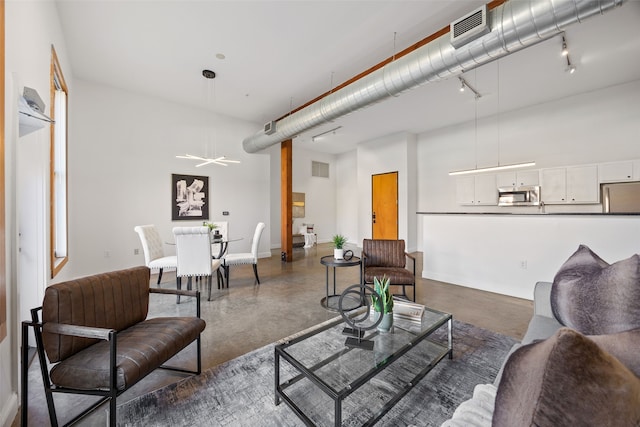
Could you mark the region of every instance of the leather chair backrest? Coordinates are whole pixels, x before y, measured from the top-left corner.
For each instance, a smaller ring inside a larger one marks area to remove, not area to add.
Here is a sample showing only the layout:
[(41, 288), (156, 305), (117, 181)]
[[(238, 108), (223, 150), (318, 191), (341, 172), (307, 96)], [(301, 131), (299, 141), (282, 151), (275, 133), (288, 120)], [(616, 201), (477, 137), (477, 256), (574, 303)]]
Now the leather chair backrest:
[(144, 266), (100, 274), (55, 284), (45, 289), (42, 314), (43, 328), (43, 343), (50, 362), (55, 363), (67, 358), (98, 341), (94, 339), (76, 337), (47, 332), (47, 322), (113, 329), (117, 331), (123, 330), (146, 319), (148, 313), (149, 301), (150, 269)]
[(365, 260), (365, 267), (397, 267), (404, 268), (406, 264), (405, 249), (405, 244), (404, 240), (363, 239), (363, 253), (366, 255)]

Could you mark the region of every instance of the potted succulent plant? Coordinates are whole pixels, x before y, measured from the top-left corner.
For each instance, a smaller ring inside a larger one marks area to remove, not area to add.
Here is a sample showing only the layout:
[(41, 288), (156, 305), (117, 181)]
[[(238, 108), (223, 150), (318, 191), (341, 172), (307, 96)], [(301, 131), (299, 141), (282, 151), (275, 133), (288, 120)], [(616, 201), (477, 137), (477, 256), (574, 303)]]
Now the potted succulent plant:
[(376, 293), (371, 295), (372, 304), (374, 309), (375, 315), (374, 321), (376, 321), (382, 315), (382, 320), (377, 327), (378, 330), (385, 332), (389, 332), (393, 325), (393, 303), (394, 305), (393, 297), (390, 291), (390, 278), (383, 276), (382, 279), (374, 276), (374, 289)]
[(204, 221), (203, 224), (203, 226), (205, 226), (209, 228), (209, 232), (211, 233), (213, 232), (214, 233), (212, 237), (213, 237), (214, 240), (219, 239), (221, 238), (221, 234), (220, 236), (218, 229), (217, 231), (217, 224), (210, 222)]
[(346, 237), (340, 234), (337, 234), (332, 237), (332, 242), (334, 246), (334, 258), (337, 259), (343, 259), (344, 251), (344, 246), (347, 241)]

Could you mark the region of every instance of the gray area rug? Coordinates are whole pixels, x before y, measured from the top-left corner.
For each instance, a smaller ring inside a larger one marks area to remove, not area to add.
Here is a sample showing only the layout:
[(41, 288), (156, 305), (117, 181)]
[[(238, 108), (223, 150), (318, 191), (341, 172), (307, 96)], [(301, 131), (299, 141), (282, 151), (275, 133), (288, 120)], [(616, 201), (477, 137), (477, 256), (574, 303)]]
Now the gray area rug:
[[(274, 348), (272, 344), (205, 371), (201, 375), (187, 378), (149, 394), (137, 398), (118, 407), (118, 424), (125, 426), (303, 426), (302, 422), (285, 403), (274, 405)], [(471, 397), (475, 384), (493, 382), (505, 356), (517, 340), (454, 320), (454, 360), (445, 358), (379, 421), (377, 425), (386, 426), (438, 426), (452, 415), (457, 405)], [(386, 386), (374, 383), (364, 395), (352, 394), (349, 406), (358, 407), (378, 397)], [(343, 425), (361, 425), (363, 412), (344, 416)], [(332, 425), (333, 408), (329, 402), (326, 419), (318, 419), (318, 425)], [(313, 400), (321, 401), (323, 396), (319, 393)]]

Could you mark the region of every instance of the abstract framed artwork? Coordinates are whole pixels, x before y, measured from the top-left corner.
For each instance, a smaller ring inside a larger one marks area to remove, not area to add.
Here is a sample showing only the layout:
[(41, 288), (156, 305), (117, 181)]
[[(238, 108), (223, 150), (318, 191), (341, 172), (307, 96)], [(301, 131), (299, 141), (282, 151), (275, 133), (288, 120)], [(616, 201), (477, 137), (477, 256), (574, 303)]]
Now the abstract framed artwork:
[(209, 219), (209, 205), (208, 200), (209, 188), (208, 181), (209, 177), (205, 176), (201, 176), (172, 174), (172, 221), (183, 220), (205, 220)]

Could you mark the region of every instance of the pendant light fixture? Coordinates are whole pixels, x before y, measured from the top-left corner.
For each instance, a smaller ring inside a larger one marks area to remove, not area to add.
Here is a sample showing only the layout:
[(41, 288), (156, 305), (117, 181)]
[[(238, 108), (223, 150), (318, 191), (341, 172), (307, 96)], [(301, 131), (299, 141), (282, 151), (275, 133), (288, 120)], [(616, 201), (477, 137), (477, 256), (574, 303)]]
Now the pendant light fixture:
[(498, 171), (535, 166), (535, 161), (504, 165), (500, 165), (500, 143), (501, 139), (500, 132), (500, 77), (499, 58), (497, 62), (498, 104), (498, 111), (497, 115), (498, 123), (498, 160), (496, 166), (477, 168), (477, 128), (478, 124), (477, 109), (477, 104), (478, 100), (482, 95), (471, 86), (462, 77), (458, 77), (461, 83), (461, 93), (466, 86), (474, 93), (475, 97), (474, 129), (476, 157), (476, 163), (475, 168), (448, 172), (450, 176), (464, 175), (477, 173)]
[[(193, 155), (187, 153), (184, 155), (177, 155), (176, 158), (192, 160), (196, 160), (201, 163), (196, 164), (196, 167), (200, 167), (205, 166), (210, 164), (214, 164), (222, 166), (228, 166), (229, 163), (240, 163), (240, 161), (236, 160), (227, 159), (226, 156), (218, 156), (216, 155), (212, 158), (205, 157)], [(212, 80), (216, 77), (216, 73), (214, 71), (207, 69), (202, 70), (202, 74), (207, 80)], [(214, 102), (215, 104), (215, 85), (213, 89), (213, 94)]]

